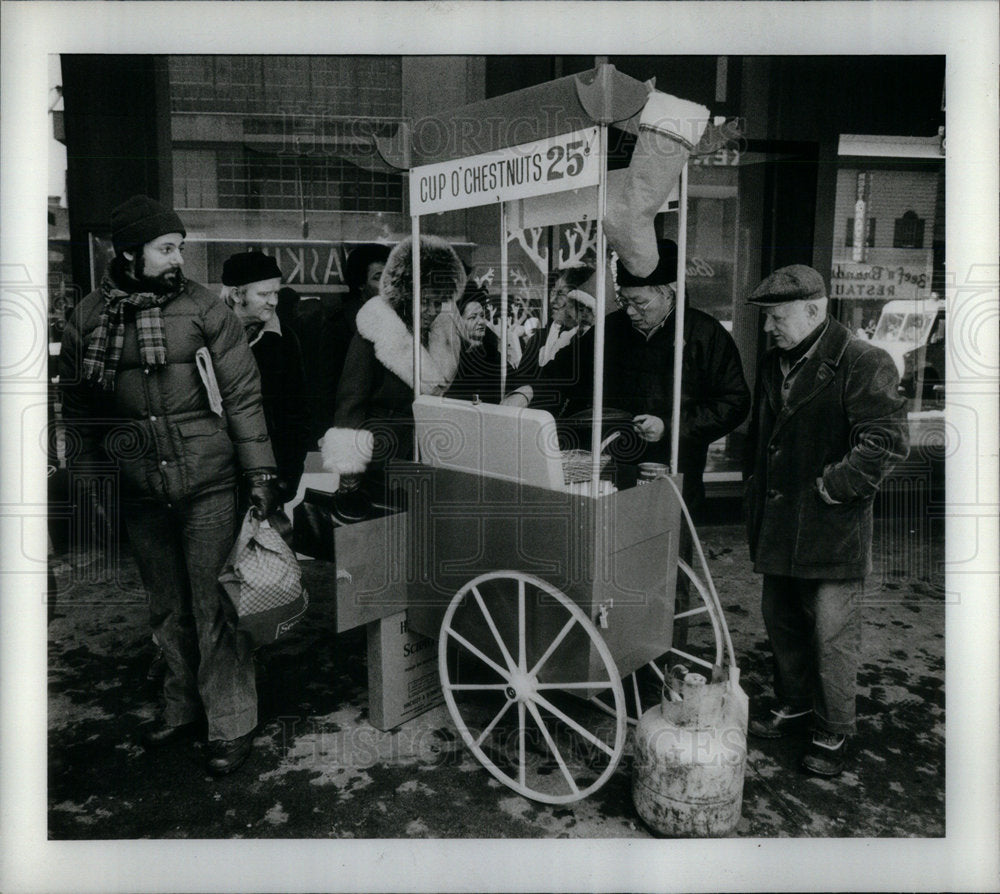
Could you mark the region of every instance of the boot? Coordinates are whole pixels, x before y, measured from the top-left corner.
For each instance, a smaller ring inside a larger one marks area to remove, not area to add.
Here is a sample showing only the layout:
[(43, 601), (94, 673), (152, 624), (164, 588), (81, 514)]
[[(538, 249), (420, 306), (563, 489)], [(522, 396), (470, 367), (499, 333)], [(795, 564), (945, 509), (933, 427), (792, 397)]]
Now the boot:
[(699, 142), (708, 122), (709, 111), (706, 107), (653, 90), (650, 94), (641, 114), (638, 137), (621, 192), (609, 198), (608, 210), (604, 220), (605, 232), (610, 244), (628, 270), (637, 277), (645, 277), (652, 273), (659, 260), (654, 219), (675, 186), (693, 148)]

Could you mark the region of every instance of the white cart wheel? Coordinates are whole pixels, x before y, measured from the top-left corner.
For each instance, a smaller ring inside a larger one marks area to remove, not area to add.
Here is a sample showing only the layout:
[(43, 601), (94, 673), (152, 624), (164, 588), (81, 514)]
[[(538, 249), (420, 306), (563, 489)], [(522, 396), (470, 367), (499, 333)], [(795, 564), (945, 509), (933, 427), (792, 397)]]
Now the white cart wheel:
[[(485, 573), (466, 584), (452, 599), (442, 623), (439, 642), (439, 670), (445, 702), (462, 738), (481, 764), (499, 781), (525, 797), (545, 803), (562, 804), (582, 799), (601, 787), (617, 767), (624, 749), (627, 717), (623, 689), (612, 654), (592, 622), (574, 602), (542, 579), (514, 571)], [(572, 696), (595, 690), (611, 690), (609, 717), (593, 710), (589, 699)], [(604, 667), (592, 680), (585, 668), (580, 675), (563, 668), (586, 666), (590, 644), (596, 648)]]
[[(644, 712), (659, 702), (666, 666), (683, 665), (690, 671), (702, 674), (712, 680), (713, 670), (722, 666), (725, 646), (722, 630), (723, 622), (708, 589), (684, 560), (678, 560), (678, 567), (687, 577), (701, 598), (701, 603), (683, 612), (674, 615), (674, 620), (688, 618), (686, 641), (683, 648), (672, 646), (657, 661), (651, 661), (635, 672), (627, 674), (622, 681), (625, 689), (627, 719), (628, 725), (635, 725)], [(594, 695), (591, 700), (596, 707), (607, 713), (614, 713), (616, 709), (609, 690)]]

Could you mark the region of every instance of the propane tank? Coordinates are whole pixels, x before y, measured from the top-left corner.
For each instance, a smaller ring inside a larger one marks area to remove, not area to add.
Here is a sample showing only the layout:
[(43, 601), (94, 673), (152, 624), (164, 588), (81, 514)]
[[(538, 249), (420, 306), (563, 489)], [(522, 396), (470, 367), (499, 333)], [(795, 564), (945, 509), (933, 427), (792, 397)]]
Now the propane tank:
[(632, 785), (633, 801), (642, 820), (656, 832), (670, 837), (718, 837), (730, 834), (740, 819), (746, 755), (747, 698), (738, 685), (738, 669), (732, 669), (728, 680), (712, 684), (703, 676), (676, 667), (666, 678), (661, 702), (644, 713), (636, 727)]

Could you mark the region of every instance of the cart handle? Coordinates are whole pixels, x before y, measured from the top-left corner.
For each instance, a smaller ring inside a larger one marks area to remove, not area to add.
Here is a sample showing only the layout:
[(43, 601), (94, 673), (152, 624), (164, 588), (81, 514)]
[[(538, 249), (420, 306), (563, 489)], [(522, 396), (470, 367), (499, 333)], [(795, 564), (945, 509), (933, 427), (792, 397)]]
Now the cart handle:
[(683, 515), (687, 523), (708, 586), (708, 590), (719, 616), (730, 667), (730, 675), (738, 684), (739, 674), (732, 640), (718, 594), (706, 560), (702, 546), (689, 511), (683, 498), (680, 490), (672, 478), (668, 477), (667, 480), (677, 496)]

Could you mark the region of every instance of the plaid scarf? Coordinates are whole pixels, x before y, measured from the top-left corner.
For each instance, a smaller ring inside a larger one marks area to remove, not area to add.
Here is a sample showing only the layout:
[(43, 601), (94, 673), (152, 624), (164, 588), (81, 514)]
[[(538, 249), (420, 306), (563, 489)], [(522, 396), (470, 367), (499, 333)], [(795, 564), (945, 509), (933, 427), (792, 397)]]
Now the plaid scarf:
[(107, 272), (99, 285), (105, 302), (97, 326), (86, 350), (83, 365), (83, 376), (86, 381), (100, 383), (105, 390), (114, 390), (117, 370), (123, 348), (125, 325), (125, 305), (136, 308), (135, 320), (141, 360), (148, 367), (163, 367), (166, 363), (166, 348), (160, 308), (179, 295), (183, 288), (161, 295), (150, 293), (126, 293), (116, 286)]

